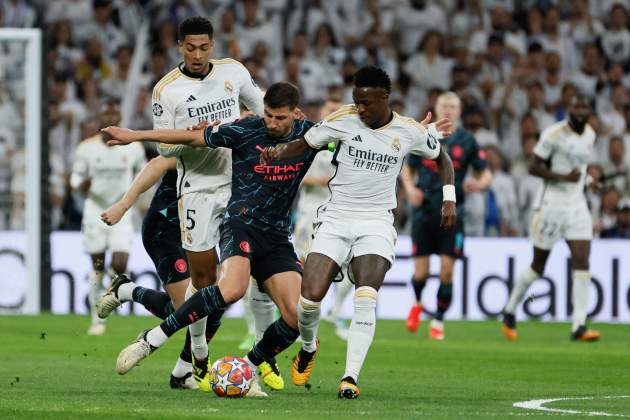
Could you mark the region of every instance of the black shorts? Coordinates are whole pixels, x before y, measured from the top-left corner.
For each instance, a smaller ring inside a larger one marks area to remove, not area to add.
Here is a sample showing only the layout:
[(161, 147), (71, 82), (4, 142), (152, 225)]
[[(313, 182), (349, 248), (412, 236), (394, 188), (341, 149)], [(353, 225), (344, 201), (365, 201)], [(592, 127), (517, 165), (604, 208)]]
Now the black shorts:
[(149, 210), (144, 218), (142, 226), (142, 238), (145, 249), (155, 265), (158, 277), (163, 285), (175, 283), (186, 279), (190, 277), (187, 258), (185, 252), (181, 246), (181, 232), (179, 226), (169, 222), (163, 215), (157, 212)]
[(228, 221), (221, 224), (220, 234), (220, 257), (222, 262), (233, 256), (241, 256), (250, 259), (252, 277), (257, 281), (259, 289), (263, 290), (262, 285), (267, 279), (276, 274), (291, 271), (302, 273), (302, 267), (287, 234), (270, 231), (264, 231), (258, 228), (235, 221)]
[(445, 230), (440, 227), (441, 219), (441, 215), (439, 211), (436, 212), (425, 212), (421, 215), (415, 215), (412, 227), (412, 256), (447, 255), (455, 258), (459, 258), (463, 257), (464, 235), (464, 227), (463, 218), (458, 215), (456, 225), (452, 228)]

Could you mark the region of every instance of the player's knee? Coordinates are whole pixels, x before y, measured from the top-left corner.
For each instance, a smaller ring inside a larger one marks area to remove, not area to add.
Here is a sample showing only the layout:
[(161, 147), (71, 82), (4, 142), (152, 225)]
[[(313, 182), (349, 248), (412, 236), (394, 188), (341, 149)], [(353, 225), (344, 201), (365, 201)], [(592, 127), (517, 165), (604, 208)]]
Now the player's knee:
[(280, 308), (281, 316), (287, 325), (294, 329), (298, 329), (297, 309), (297, 305), (289, 305)]
[(192, 269), (191, 276), (193, 286), (198, 289), (212, 285), (216, 283), (217, 278), (215, 270), (196, 270)]
[(310, 282), (302, 281), (301, 294), (304, 298), (316, 302), (321, 302), (326, 293), (327, 289), (322, 286), (316, 282)]
[(123, 263), (119, 261), (112, 261), (111, 268), (114, 272), (115, 273), (118, 275), (124, 274), (126, 270), (126, 264)]

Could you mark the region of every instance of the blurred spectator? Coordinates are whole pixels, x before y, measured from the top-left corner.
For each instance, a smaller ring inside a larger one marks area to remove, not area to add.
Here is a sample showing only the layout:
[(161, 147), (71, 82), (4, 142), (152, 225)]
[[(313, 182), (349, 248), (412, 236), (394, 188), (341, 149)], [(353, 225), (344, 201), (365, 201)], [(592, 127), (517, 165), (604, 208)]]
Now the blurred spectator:
[(617, 210), (621, 197), (619, 192), (613, 188), (609, 188), (604, 190), (601, 201), (601, 208), (599, 214), (599, 219), (595, 221), (594, 226), (595, 232), (599, 233), (613, 227), (616, 223)]
[(618, 205), (617, 215), (615, 224), (613, 227), (603, 230), (600, 236), (601, 238), (616, 239), (630, 239), (630, 200), (626, 199), (620, 201)]
[(626, 63), (630, 57), (630, 32), (627, 27), (628, 23), (627, 9), (620, 3), (616, 3), (612, 8), (610, 12), (610, 21), (609, 26), (602, 36), (601, 43), (604, 54), (608, 60), (618, 63)]
[(630, 165), (625, 159), (626, 154), (625, 145), (622, 137), (618, 136), (614, 136), (610, 140), (608, 148), (608, 161), (603, 166), (603, 185), (608, 188), (613, 188), (620, 192), (621, 196), (625, 198), (630, 198)]
[(77, 38), (82, 42), (98, 40), (107, 57), (113, 56), (119, 47), (128, 42), (127, 38), (123, 31), (118, 28), (112, 21), (111, 15), (112, 11), (112, 5), (110, 0), (92, 0), (93, 12), (93, 20), (78, 27), (76, 33)]
[(575, 71), (570, 77), (570, 81), (584, 94), (594, 99), (596, 92), (598, 83), (600, 82), (603, 62), (598, 48), (594, 44), (589, 44), (584, 47), (582, 65), (580, 69)]
[(499, 149), (493, 146), (487, 146), (485, 149), (488, 166), (493, 175), (492, 182), (486, 194), (485, 209), (485, 234), (488, 236), (516, 236), (522, 230), (519, 219), (518, 202), (516, 194), (516, 184), (512, 176), (504, 171), (505, 163)]
[(30, 6), (28, 4), (26, 0), (6, 0), (2, 3), (0, 3), (0, 8), (2, 8), (3, 22), (4, 26), (8, 27), (23, 28), (27, 28), (32, 27), (35, 22), (36, 16), (35, 10)]

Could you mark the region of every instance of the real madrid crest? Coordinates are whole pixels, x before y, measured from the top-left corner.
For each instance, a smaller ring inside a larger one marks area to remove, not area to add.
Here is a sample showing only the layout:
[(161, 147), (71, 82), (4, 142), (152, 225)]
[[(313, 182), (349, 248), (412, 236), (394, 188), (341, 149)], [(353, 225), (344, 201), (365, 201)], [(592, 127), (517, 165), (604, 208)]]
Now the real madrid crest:
[(225, 80), (224, 83), (224, 88), (227, 94), (228, 93), (233, 93), (233, 87), (229, 80)]
[(398, 138), (394, 138), (391, 144), (392, 149), (397, 152), (399, 152), (401, 149), (401, 143), (399, 139)]
[(190, 232), (187, 232), (187, 234), (186, 239), (189, 244), (192, 244), (193, 240), (192, 236)]

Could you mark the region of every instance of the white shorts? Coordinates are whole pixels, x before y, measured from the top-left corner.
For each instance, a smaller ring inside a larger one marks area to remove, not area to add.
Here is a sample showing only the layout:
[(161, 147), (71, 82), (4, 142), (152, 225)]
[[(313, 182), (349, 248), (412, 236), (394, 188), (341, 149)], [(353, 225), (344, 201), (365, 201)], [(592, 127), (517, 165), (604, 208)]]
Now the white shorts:
[(311, 247), (313, 237), (314, 225), (314, 213), (310, 214), (300, 213), (297, 218), (296, 221), (293, 234), (293, 242), (295, 251), (297, 255), (301, 260), (305, 260)]
[(530, 230), (530, 238), (536, 247), (545, 250), (550, 250), (557, 241), (561, 239), (570, 240), (592, 240), (593, 234), (593, 228), (592, 217), (585, 202), (574, 205), (568, 204), (564, 206), (556, 205), (544, 205), (538, 210), (533, 213)]
[(201, 252), (210, 250), (216, 247), (219, 241), (220, 235), (219, 229), (231, 194), (230, 186), (219, 188), (215, 193), (197, 192), (186, 194), (179, 199), (179, 215), (181, 231), (181, 237), (182, 247), (186, 250), (196, 252)]
[(349, 259), (363, 255), (374, 254), (381, 256), (393, 264), (395, 256), (395, 246), (397, 238), (397, 233), (393, 225), (394, 218), (391, 211), (385, 211), (376, 213), (343, 211), (323, 206), (318, 212), (318, 217), (315, 223), (314, 237), (310, 251), (323, 254), (334, 260), (340, 267)]
[(132, 244), (134, 231), (133, 230), (133, 225), (130, 218), (124, 218), (118, 223), (110, 227), (103, 222), (98, 218), (89, 218), (90, 222), (82, 222), (83, 244), (85, 249), (89, 255), (105, 253), (108, 250), (115, 252), (129, 253)]

